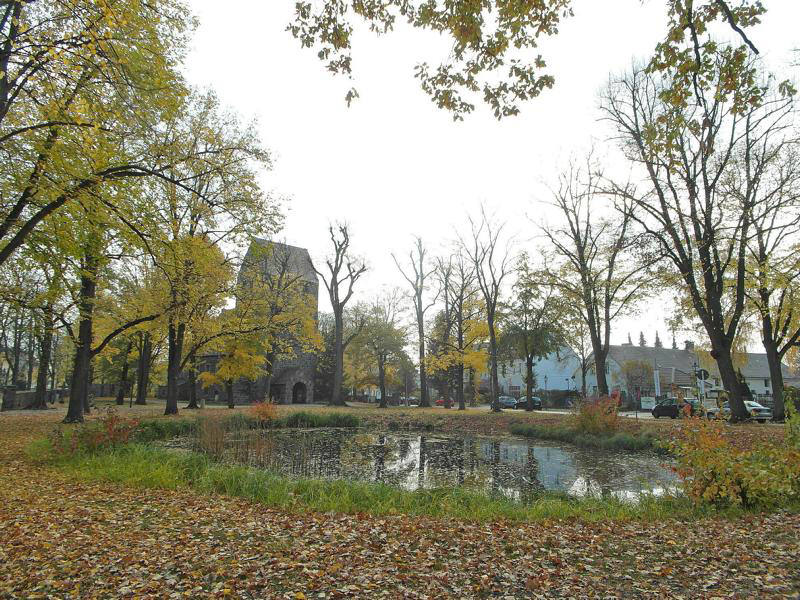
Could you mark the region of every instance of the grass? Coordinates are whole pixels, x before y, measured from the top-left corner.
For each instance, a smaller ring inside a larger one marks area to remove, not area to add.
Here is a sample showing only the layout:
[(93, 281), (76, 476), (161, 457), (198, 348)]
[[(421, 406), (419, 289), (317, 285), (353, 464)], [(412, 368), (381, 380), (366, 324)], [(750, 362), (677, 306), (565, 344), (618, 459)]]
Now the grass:
[(190, 435), (197, 433), (204, 422), (213, 421), (221, 423), (226, 431), (236, 431), (248, 429), (267, 428), (321, 428), (325, 427), (340, 428), (355, 428), (361, 426), (362, 422), (357, 415), (345, 413), (307, 412), (299, 410), (265, 423), (260, 422), (250, 415), (239, 412), (223, 417), (168, 418), (159, 418), (142, 420), (139, 424), (135, 436), (136, 441), (145, 442), (161, 440)]
[(563, 494), (546, 492), (525, 504), (506, 498), (455, 488), (408, 491), (377, 483), (294, 479), (242, 466), (217, 463), (197, 452), (175, 452), (139, 443), (129, 444), (91, 454), (81, 452), (55, 457), (45, 439), (28, 446), (28, 454), (32, 458), (52, 464), (71, 475), (91, 481), (105, 481), (152, 489), (187, 489), (202, 494), (221, 494), (251, 500), (282, 510), (354, 513), (442, 517), (473, 521), (507, 520), (525, 522), (556, 519), (605, 520), (640, 520), (655, 521), (674, 518), (698, 518), (711, 515), (739, 515), (741, 510), (720, 511), (693, 506), (686, 498), (645, 496), (638, 505), (611, 498), (572, 498)]
[(665, 452), (657, 438), (648, 433), (637, 435), (626, 432), (618, 432), (612, 435), (600, 435), (584, 433), (576, 429), (565, 427), (544, 426), (529, 424), (513, 424), (508, 428), (512, 434), (524, 437), (558, 441), (572, 444), (581, 447), (607, 450), (648, 451)]

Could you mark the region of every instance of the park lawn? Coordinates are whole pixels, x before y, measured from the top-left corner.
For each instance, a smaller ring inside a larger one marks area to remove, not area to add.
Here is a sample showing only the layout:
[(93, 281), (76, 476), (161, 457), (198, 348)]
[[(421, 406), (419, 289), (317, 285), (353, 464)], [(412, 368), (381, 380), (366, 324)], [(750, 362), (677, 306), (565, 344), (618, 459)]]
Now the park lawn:
[(509, 521), (473, 522), (458, 519), (274, 510), (256, 502), (182, 489), (156, 490), (80, 479), (27, 458), (24, 448), (56, 427), (60, 414), (0, 414), (0, 562), (0, 597), (284, 597), (288, 598), (385, 597), (433, 598), (446, 597), (715, 597), (726, 596), (785, 597), (800, 593), (800, 515), (783, 512), (695, 520), (619, 521), (552, 520), (530, 524)]

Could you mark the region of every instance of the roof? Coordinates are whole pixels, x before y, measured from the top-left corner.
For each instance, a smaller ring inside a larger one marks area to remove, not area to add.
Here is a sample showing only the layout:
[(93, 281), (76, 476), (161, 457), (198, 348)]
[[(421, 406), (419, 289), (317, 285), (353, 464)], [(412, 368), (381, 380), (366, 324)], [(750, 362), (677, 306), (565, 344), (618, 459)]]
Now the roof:
[[(767, 360), (767, 355), (764, 353), (748, 353), (745, 355), (747, 363), (742, 364), (734, 359), (734, 364), (741, 364), (739, 368), (744, 378), (754, 379), (769, 378), (769, 366)], [(790, 378), (792, 374), (790, 370), (786, 365), (782, 363), (782, 371), (784, 378)]]
[[(620, 365), (629, 361), (644, 361), (654, 368), (658, 368), (663, 386), (665, 375), (675, 368), (675, 383), (679, 385), (684, 384), (692, 384), (693, 374), (696, 367), (702, 367), (696, 350), (663, 348), (625, 344), (609, 346), (609, 357)], [(743, 356), (746, 361), (741, 367), (742, 375), (748, 379), (769, 378), (769, 369), (766, 353), (748, 353)], [(782, 368), (784, 378), (791, 378), (792, 374), (789, 368), (783, 363)], [(719, 377), (715, 361), (710, 369), (713, 375)]]
[(318, 278), (309, 253), (307, 249), (261, 238), (254, 238), (253, 242), (248, 250), (244, 260), (245, 264), (257, 261), (263, 261), (266, 273), (275, 274), (283, 270), (299, 275), (306, 282), (318, 284)]
[(658, 369), (660, 382), (662, 386), (673, 382), (672, 370), (674, 369), (674, 384), (679, 385), (691, 385), (693, 381), (693, 375), (697, 361), (697, 356), (693, 350), (665, 348), (659, 348), (647, 346), (637, 346), (626, 344), (624, 345), (610, 345), (608, 355), (621, 367), (624, 363), (632, 361), (641, 361), (646, 363), (654, 369)]

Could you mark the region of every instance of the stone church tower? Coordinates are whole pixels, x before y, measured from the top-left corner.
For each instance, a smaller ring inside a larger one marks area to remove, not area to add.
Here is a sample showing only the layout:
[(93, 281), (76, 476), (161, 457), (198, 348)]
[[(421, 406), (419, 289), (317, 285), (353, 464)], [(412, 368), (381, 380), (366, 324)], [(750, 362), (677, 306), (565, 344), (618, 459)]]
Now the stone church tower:
[[(309, 403), (314, 402), (314, 375), (317, 358), (315, 354), (298, 352), (293, 356), (278, 356), (274, 358), (270, 375), (262, 375), (257, 381), (240, 380), (234, 383), (233, 393), (235, 402), (239, 404), (262, 401), (267, 398), (278, 404)], [(255, 270), (260, 271), (267, 278), (283, 274), (299, 279), (316, 316), (318, 309), (319, 281), (307, 249), (262, 239), (256, 238), (248, 250), (238, 276), (239, 285), (247, 285), (249, 273)], [(210, 400), (216, 397), (222, 402), (225, 392), (218, 386), (197, 390), (198, 398), (203, 397)], [(215, 370), (220, 355), (207, 355), (201, 358), (199, 367), (200, 371)]]

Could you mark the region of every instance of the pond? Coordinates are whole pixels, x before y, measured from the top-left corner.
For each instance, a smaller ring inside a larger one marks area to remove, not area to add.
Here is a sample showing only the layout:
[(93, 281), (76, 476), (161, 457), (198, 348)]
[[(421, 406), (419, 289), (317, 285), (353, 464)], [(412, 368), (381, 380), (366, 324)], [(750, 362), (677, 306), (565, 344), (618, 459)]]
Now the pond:
[[(246, 464), (290, 477), (381, 482), (408, 490), (423, 488), (460, 487), (501, 495), (522, 501), (534, 497), (542, 491), (561, 491), (577, 496), (598, 496), (609, 495), (634, 500), (644, 491), (658, 495), (674, 488), (677, 479), (666, 463), (666, 458), (647, 453), (634, 454), (587, 449), (536, 440), (518, 438), (370, 432), (336, 429), (283, 430), (239, 432), (229, 435), (214, 453), (220, 458)], [(202, 450), (195, 440), (188, 442), (193, 448)]]

